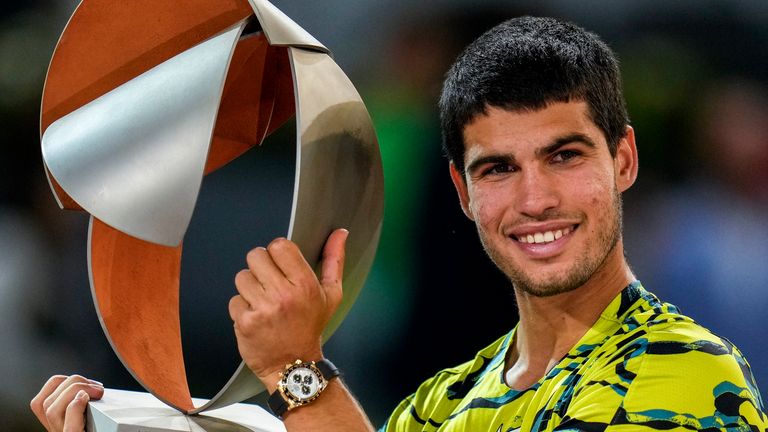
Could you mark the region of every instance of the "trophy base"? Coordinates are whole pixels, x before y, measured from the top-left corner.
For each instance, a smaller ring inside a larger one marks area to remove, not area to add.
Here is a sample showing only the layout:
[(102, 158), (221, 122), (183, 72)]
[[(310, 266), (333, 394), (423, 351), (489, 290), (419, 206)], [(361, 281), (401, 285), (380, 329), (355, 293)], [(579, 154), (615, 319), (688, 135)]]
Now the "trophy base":
[[(286, 432), (282, 422), (257, 405), (240, 403), (194, 415), (186, 415), (166, 405), (149, 393), (136, 392), (111, 389), (106, 389), (102, 400), (88, 402), (86, 432), (256, 432)], [(195, 404), (199, 406), (204, 400), (195, 399)]]

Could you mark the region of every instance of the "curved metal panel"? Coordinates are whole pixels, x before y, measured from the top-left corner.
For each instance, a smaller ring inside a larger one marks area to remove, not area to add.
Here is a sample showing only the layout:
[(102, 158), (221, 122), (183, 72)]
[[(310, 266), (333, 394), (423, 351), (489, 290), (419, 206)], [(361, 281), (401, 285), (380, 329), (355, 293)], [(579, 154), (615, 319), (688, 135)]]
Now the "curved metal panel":
[[(89, 243), (89, 268), (92, 292), (99, 319), (113, 349), (126, 368), (143, 387), (165, 403), (185, 413), (195, 413), (205, 410), (212, 402), (221, 407), (242, 401), (263, 391), (262, 383), (241, 363), (227, 383), (207, 405), (195, 409), (187, 387), (184, 360), (181, 348), (178, 302), (180, 266), (168, 260), (181, 253), (181, 247), (169, 248), (136, 240), (92, 218)], [(292, 79), (287, 51), (283, 48), (261, 49), (260, 36), (240, 40), (232, 60), (216, 126), (216, 136), (209, 153), (206, 171), (211, 171), (225, 164), (242, 152), (244, 146), (260, 143), (266, 133), (274, 130), (294, 113)], [(110, 298), (126, 298), (130, 298), (126, 305), (114, 308)], [(289, 109), (279, 107), (287, 104), (275, 102), (290, 99)], [(166, 299), (162, 302), (156, 301), (159, 295)], [(164, 370), (161, 375), (153, 370)], [(113, 265), (116, 260), (123, 264)]]
[(235, 50), (226, 79), (213, 139), (206, 164), (205, 175), (225, 165), (261, 142), (294, 115), (292, 80), (287, 52), (286, 48), (269, 46), (263, 32), (258, 34), (240, 38)]
[(88, 266), (92, 295), (101, 325), (115, 353), (126, 368), (141, 385), (165, 403), (185, 413), (194, 408), (188, 386), (183, 357), (179, 311), (179, 288), (182, 246), (170, 247), (142, 241), (118, 231), (92, 216), (90, 220), (88, 246)]
[[(327, 53), (327, 48), (265, 0), (232, 1), (193, 0), (189, 14), (177, 15), (174, 3), (144, 0), (139, 4), (118, 3), (119, 16), (93, 0), (80, 7), (66, 28), (78, 37), (61, 38), (50, 69), (52, 86), (44, 92), (41, 120), (43, 158), (56, 199), (66, 208), (81, 208), (92, 214), (89, 235), (89, 271), (93, 296), (100, 320), (113, 349), (131, 374), (152, 394), (182, 412), (194, 413), (239, 402), (263, 391), (263, 386), (242, 361), (230, 380), (212, 400), (197, 408), (189, 394), (182, 350), (178, 310), (181, 243), (191, 217), (203, 175), (222, 166), (256, 144), (296, 112), (297, 143), (296, 179), (288, 237), (297, 243), (311, 265), (317, 269), (325, 240), (333, 228), (349, 228), (343, 302), (323, 336), (325, 341), (342, 321), (363, 285), (377, 245), (383, 210), (383, 185), (380, 155), (370, 118), (352, 84)], [(239, 39), (252, 7), (264, 31)], [(82, 58), (94, 38), (94, 31), (112, 42), (96, 44), (98, 61)], [(108, 50), (116, 35), (130, 38), (129, 49)], [(152, 25), (143, 26), (144, 15), (160, 11)], [(80, 61), (89, 71), (81, 76), (77, 72)]]
[(373, 261), (380, 233), (383, 215), (383, 177), (380, 151), (371, 119), (358, 93), (346, 75), (328, 55), (296, 48), (290, 48), (297, 102), (297, 132), (300, 138), (294, 207), (288, 237), (298, 244), (309, 263), (318, 270), (323, 244), (333, 229), (344, 227), (350, 231), (346, 249), (347, 257), (343, 281), (344, 287), (344, 300), (324, 332), (324, 341), (329, 338), (349, 311), (364, 283)]
[(203, 405), (189, 411), (189, 414), (196, 414), (205, 411), (219, 408), (243, 401), (259, 394), (265, 390), (263, 383), (255, 376), (244, 362), (241, 362), (236, 371), (226, 385), (221, 389), (219, 393)]
[(249, 0), (260, 24), (271, 45), (276, 46), (286, 46), (301, 47), (327, 53), (331, 53), (325, 46), (281, 11), (269, 2), (265, 0)]
[[(349, 229), (344, 278), (344, 297), (342, 303), (323, 334), (324, 341), (330, 337), (349, 311), (364, 283), (374, 257), (379, 238), (383, 214), (383, 178), (381, 160), (378, 144), (370, 117), (359, 95), (345, 74), (327, 54), (296, 48), (289, 48), (297, 110), (297, 164), (293, 206), (288, 237), (298, 244), (310, 264), (318, 271), (323, 246), (331, 230), (342, 227)], [(195, 413), (224, 406), (247, 399), (263, 391), (263, 385), (242, 362), (236, 373), (223, 390), (206, 404), (190, 412)]]
[[(49, 65), (41, 101), (40, 118), (40, 137), (51, 123), (168, 59), (187, 49), (195, 46), (226, 29), (253, 15), (253, 8), (247, 0), (185, 0), (182, 14), (178, 2), (150, 0), (113, 1), (95, 0), (82, 0), (73, 13), (59, 39)], [(64, 209), (83, 210), (54, 180), (46, 168), (46, 174), (57, 203)]]
[(87, 211), (99, 219), (123, 232), (144, 240), (170, 246), (178, 245), (184, 236), (197, 198), (230, 58), (244, 24), (242, 23), (166, 61), (54, 122), (45, 131), (42, 138), (43, 157), (52, 175), (65, 191)]

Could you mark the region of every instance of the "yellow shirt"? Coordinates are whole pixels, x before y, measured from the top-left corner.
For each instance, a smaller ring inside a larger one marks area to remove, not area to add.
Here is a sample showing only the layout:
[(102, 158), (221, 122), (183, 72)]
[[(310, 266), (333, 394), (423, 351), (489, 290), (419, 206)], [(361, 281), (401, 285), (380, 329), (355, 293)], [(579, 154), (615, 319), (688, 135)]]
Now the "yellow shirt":
[(768, 420), (762, 400), (746, 360), (734, 345), (680, 314), (675, 306), (661, 302), (636, 281), (622, 291), (603, 312), (595, 324), (546, 376), (525, 391), (512, 390), (504, 383), (504, 359), (510, 340), (514, 340), (515, 329), (478, 353), (474, 359), (455, 368), (445, 369), (421, 385), (417, 391), (398, 405), (381, 432), (437, 431), (444, 432), (473, 431), (503, 432), (524, 431), (626, 431), (651, 430), (766, 431)]

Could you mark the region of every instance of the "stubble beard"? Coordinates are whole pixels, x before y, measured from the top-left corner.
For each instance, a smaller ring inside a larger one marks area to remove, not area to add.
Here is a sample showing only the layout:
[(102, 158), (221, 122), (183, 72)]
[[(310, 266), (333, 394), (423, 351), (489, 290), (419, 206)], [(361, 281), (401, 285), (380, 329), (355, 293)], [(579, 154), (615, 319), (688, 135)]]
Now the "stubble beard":
[(536, 297), (548, 297), (575, 290), (588, 282), (603, 266), (608, 256), (613, 252), (621, 237), (623, 216), (622, 201), (618, 191), (614, 188), (612, 192), (613, 200), (611, 211), (607, 221), (610, 225), (608, 229), (602, 230), (599, 234), (594, 248), (588, 248), (561, 277), (540, 281), (534, 280), (529, 273), (506, 258), (497, 250), (490, 246), (482, 231), (478, 230), (481, 242), (487, 254), (496, 265), (508, 278), (515, 288)]

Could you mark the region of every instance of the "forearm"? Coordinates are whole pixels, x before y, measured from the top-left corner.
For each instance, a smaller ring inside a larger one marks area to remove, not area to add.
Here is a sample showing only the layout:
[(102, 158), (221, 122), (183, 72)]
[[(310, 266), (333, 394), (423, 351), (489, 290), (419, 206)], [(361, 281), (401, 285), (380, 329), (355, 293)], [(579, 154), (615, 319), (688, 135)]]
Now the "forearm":
[(302, 432), (306, 431), (319, 432), (327, 431), (340, 432), (371, 432), (375, 430), (362, 409), (340, 379), (333, 379), (319, 398), (311, 403), (287, 412), (284, 416), (284, 423), (288, 432)]
[[(350, 393), (336, 376), (333, 365), (322, 361), (321, 335), (343, 297), (342, 286), (344, 258), (344, 245), (348, 232), (340, 228), (331, 234), (325, 245), (319, 278), (305, 260), (296, 244), (284, 238), (274, 240), (265, 248), (257, 248), (248, 253), (246, 258), (249, 268), (238, 273), (234, 282), (240, 294), (232, 298), (229, 307), (241, 356), (250, 369), (263, 383), (270, 395), (287, 396), (276, 392), (282, 375), (290, 376), (289, 368), (296, 365), (292, 383), (307, 383), (301, 390), (301, 395), (295, 394), (291, 397), (311, 397), (321, 392), (316, 399), (281, 414), (288, 432), (310, 431), (314, 432), (331, 431), (351, 432), (374, 431), (362, 410)], [(281, 411), (285, 405), (276, 400), (277, 410)], [(281, 389), (289, 392), (287, 384), (283, 381)], [(324, 390), (317, 381), (329, 383)]]

